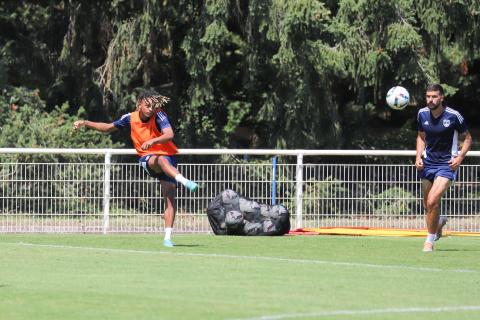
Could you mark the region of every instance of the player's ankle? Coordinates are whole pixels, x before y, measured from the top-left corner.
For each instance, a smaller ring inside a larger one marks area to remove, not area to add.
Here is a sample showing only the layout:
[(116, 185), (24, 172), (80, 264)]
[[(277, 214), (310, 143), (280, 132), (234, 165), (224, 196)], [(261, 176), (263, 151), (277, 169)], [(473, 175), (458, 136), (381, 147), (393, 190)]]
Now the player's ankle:
[(180, 173), (175, 176), (175, 180), (185, 186), (189, 180), (185, 178), (182, 174), (181, 175)]
[(430, 234), (430, 232), (427, 236), (426, 242), (432, 243), (433, 244), (435, 240), (436, 236), (436, 234)]
[(171, 236), (173, 229), (172, 227), (166, 227), (165, 229), (165, 233), (164, 240), (171, 240)]

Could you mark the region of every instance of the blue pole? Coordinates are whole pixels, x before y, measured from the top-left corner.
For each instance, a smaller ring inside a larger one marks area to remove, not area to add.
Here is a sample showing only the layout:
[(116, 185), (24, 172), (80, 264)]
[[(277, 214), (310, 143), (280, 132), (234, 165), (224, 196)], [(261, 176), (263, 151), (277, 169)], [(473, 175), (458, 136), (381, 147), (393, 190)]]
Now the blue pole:
[(277, 157), (273, 156), (275, 157), (272, 157), (272, 192), (272, 205), (276, 205), (276, 180), (277, 162)]

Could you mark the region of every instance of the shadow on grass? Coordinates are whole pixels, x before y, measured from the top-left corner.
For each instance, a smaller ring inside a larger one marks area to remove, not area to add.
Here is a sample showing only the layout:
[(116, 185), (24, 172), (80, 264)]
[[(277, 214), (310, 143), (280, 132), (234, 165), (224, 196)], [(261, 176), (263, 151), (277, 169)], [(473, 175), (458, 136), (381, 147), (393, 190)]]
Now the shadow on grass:
[(435, 249), (435, 251), (446, 252), (480, 252), (480, 248), (476, 249), (463, 249), (459, 248), (461, 249)]
[(203, 247), (203, 245), (191, 244), (175, 244), (174, 247)]

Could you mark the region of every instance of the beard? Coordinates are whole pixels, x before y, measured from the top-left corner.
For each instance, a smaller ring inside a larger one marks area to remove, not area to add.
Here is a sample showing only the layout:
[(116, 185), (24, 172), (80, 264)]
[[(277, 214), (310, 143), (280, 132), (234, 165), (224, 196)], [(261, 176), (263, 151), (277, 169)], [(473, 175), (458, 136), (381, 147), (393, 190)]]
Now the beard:
[(440, 103), (436, 104), (432, 103), (430, 103), (427, 105), (430, 110), (435, 110), (439, 108), (442, 104)]

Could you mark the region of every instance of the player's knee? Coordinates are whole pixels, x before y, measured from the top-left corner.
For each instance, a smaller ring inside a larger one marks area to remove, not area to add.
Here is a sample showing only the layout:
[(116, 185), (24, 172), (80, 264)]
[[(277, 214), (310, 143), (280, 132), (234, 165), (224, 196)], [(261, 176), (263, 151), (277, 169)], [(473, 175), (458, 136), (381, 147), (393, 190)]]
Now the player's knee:
[(158, 156), (153, 156), (148, 160), (148, 164), (149, 168), (155, 172), (160, 173), (162, 172), (161, 166), (158, 163)]
[(170, 204), (166, 205), (164, 212), (170, 214), (175, 215), (176, 212), (175, 207), (173, 204)]
[(430, 211), (435, 209), (439, 207), (439, 199), (435, 198), (429, 198), (426, 202), (426, 207), (427, 211)]
[(160, 156), (156, 158), (158, 158), (158, 163), (159, 165), (162, 169), (167, 167), (170, 166), (171, 166), (168, 160), (163, 157)]
[(148, 164), (150, 168), (152, 168), (156, 165), (157, 157), (155, 156), (151, 156), (148, 160)]

